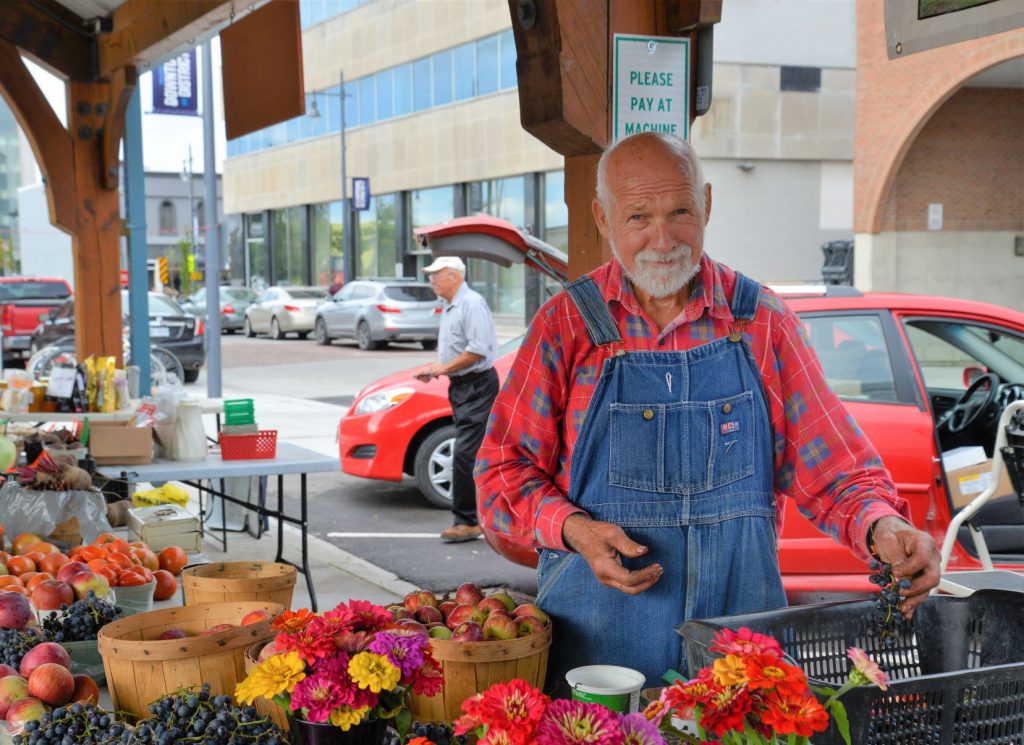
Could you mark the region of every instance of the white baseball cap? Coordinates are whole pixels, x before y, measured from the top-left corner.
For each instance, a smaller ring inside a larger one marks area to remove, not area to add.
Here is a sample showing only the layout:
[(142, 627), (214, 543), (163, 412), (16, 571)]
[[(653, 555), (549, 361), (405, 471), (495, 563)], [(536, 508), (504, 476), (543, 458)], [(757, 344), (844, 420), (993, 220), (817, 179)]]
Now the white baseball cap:
[(452, 256), (442, 256), (437, 258), (429, 265), (422, 269), (423, 272), (429, 274), (445, 269), (453, 269), (464, 275), (466, 271), (466, 266), (461, 258)]

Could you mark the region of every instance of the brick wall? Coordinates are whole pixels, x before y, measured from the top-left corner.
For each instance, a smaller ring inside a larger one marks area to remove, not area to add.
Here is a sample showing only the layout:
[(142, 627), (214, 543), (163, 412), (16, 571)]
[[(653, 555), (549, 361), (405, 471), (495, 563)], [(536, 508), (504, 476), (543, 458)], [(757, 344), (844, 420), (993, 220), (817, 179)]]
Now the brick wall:
[(929, 203), (941, 203), (943, 207), (943, 229), (949, 231), (1024, 230), (1024, 96), (1019, 89), (964, 88), (956, 92), (927, 122), (914, 140), (898, 171), (885, 203), (881, 231), (927, 231), (927, 211)]

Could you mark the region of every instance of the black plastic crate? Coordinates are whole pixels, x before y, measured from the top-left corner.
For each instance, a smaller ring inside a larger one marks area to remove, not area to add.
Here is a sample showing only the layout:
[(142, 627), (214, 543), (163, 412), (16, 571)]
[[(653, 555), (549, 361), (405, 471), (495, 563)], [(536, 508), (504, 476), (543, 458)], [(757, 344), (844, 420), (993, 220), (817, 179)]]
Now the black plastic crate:
[[(801, 606), (754, 614), (686, 622), (675, 629), (685, 638), (690, 674), (711, 663), (715, 656), (707, 650), (720, 628), (746, 628), (775, 637), (788, 655), (805, 670), (812, 683), (838, 688), (846, 679), (851, 664), (846, 653), (851, 646), (863, 648), (888, 674), (891, 686), (884, 692), (875, 686), (854, 688), (841, 698), (849, 717), (851, 740), (854, 745), (1024, 745), (1024, 593), (984, 589), (967, 598), (930, 596), (916, 611), (912, 629), (900, 635), (895, 646), (886, 648), (869, 630), (873, 601), (868, 600)], [(838, 745), (843, 742), (833, 723), (828, 731), (812, 738), (815, 745)]]

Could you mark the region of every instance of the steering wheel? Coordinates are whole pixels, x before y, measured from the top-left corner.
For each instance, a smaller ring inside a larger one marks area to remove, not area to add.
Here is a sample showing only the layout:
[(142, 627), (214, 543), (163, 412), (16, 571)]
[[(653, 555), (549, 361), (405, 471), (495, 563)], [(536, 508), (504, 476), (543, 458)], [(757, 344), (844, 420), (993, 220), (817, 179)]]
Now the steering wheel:
[[(950, 433), (958, 433), (977, 423), (984, 415), (994, 409), (997, 399), (1001, 379), (994, 373), (989, 373), (980, 377), (967, 389), (949, 412), (947, 422), (947, 428)], [(987, 383), (990, 388), (982, 401), (974, 400), (976, 394)]]

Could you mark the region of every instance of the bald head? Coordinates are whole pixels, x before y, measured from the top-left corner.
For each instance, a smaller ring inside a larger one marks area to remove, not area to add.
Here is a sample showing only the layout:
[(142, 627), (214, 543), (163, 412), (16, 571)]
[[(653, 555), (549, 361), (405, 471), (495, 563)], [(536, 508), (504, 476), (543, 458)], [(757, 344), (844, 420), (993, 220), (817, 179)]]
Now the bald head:
[(613, 177), (618, 165), (631, 162), (639, 155), (662, 153), (676, 162), (689, 183), (693, 185), (698, 195), (698, 200), (702, 211), (706, 211), (705, 187), (706, 183), (700, 161), (694, 149), (684, 140), (669, 134), (648, 132), (630, 136), (615, 143), (604, 151), (598, 163), (597, 175), (596, 198), (606, 213), (611, 205), (612, 195), (608, 180)]

